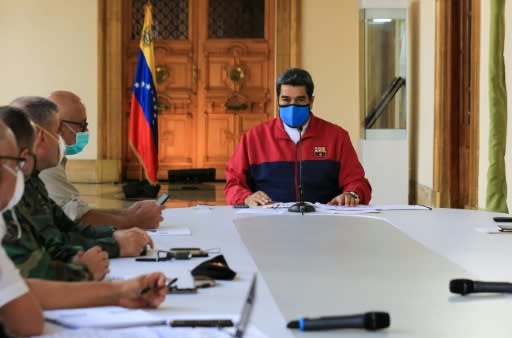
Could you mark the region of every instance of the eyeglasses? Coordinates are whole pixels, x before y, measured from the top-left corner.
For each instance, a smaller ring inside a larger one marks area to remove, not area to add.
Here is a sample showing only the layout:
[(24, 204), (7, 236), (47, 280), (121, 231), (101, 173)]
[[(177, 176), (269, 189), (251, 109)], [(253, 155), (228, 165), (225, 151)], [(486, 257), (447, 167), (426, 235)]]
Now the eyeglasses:
[(67, 120), (65, 120), (61, 119), (61, 122), (68, 124), (76, 125), (80, 127), (80, 132), (84, 132), (87, 128), (88, 126), (88, 122), (84, 120), (85, 121), (78, 122)]
[[(7, 160), (11, 160), (16, 161), (16, 167), (19, 169), (17, 170), (22, 170), (26, 162), (26, 159), (21, 157), (5, 156), (0, 156), (0, 160), (2, 159)], [(10, 171), (13, 169), (5, 164), (4, 167), (5, 168)], [(15, 175), (17, 174), (15, 173), (14, 173)]]

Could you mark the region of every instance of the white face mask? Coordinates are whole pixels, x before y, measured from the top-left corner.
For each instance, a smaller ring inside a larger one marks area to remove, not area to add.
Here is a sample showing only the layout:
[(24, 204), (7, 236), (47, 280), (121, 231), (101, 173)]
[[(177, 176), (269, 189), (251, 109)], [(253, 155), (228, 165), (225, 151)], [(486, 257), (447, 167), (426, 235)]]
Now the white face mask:
[(16, 206), (21, 199), (23, 195), (24, 191), (24, 183), (25, 181), (24, 176), (21, 170), (16, 171), (10, 167), (3, 163), (4, 168), (10, 173), (16, 177), (16, 181), (15, 190), (10, 200), (4, 209), (0, 211), (0, 241), (2, 240), (6, 232), (6, 228), (5, 221), (3, 217), (3, 213), (9, 209), (15, 221), (18, 230), (17, 239), (21, 238), (21, 227), (18, 221), (15, 213), (12, 209)]
[(16, 183), (15, 190), (12, 197), (6, 206), (3, 210), (0, 210), (0, 214), (7, 210), (14, 208), (14, 207), (21, 199), (23, 195), (24, 191), (24, 176), (21, 170), (16, 171), (10, 167), (5, 164), (3, 164), (4, 168), (10, 173), (16, 177)]

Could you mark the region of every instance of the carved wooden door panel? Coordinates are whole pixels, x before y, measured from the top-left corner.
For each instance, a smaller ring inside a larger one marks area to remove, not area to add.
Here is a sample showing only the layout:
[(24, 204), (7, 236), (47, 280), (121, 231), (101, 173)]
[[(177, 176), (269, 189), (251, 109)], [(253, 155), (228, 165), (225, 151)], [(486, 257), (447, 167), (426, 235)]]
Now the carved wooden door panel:
[[(274, 0), (152, 0), (155, 42), (155, 60), (157, 67), (157, 89), (159, 100), (159, 179), (166, 180), (168, 169), (197, 168), (215, 168), (217, 179), (225, 178), (224, 169), (242, 133), (258, 123), (273, 117), (274, 97)], [(125, 94), (126, 120), (129, 116), (130, 95), (138, 48), (138, 40), (143, 20), (142, 10), (145, 0), (132, 0), (129, 12), (131, 16), (131, 38), (127, 44), (127, 74)], [(131, 151), (126, 151), (125, 169), (127, 178), (139, 178), (141, 171)]]

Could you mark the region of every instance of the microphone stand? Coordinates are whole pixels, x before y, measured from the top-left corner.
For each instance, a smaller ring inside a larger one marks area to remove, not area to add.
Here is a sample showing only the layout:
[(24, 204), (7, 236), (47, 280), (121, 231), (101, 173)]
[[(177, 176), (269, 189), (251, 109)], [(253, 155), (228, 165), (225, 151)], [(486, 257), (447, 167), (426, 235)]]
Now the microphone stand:
[(288, 212), (300, 212), (303, 216), (305, 212), (306, 213), (313, 212), (315, 211), (315, 207), (310, 204), (306, 204), (304, 201), (304, 194), (302, 180), (302, 131), (304, 127), (300, 126), (296, 128), (299, 132), (299, 184), (298, 186), (300, 201), (294, 204), (288, 208)]

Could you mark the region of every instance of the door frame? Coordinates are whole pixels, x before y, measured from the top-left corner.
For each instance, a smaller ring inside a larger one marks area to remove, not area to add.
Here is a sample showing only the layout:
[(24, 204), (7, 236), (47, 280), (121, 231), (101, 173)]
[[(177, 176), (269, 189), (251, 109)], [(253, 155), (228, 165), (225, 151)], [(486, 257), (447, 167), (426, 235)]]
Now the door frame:
[[(117, 164), (114, 168), (110, 168), (120, 180), (123, 180), (123, 168), (125, 161), (123, 150), (122, 130), (126, 129), (125, 125), (120, 126), (123, 122), (123, 85), (125, 81), (126, 73), (125, 69), (126, 65), (123, 55), (127, 45), (126, 23), (123, 19), (123, 12), (129, 4), (129, 0), (97, 0), (98, 6), (98, 102), (97, 110), (98, 130), (97, 140), (98, 144), (98, 160), (115, 160)], [(275, 0), (275, 18), (280, 17), (275, 22), (275, 74), (279, 74), (284, 70), (290, 67), (300, 66), (301, 59), (300, 30), (301, 26), (300, 15), (300, 0)]]
[[(436, 194), (431, 204), (436, 207), (461, 208), (477, 208), (478, 204), (479, 124), (479, 106), (480, 16), (480, 0), (466, 0), (454, 1), (436, 0), (436, 35), (434, 117), (434, 147), (433, 190)], [(467, 136), (468, 151), (466, 155), (462, 154), (459, 147), (462, 134)], [(468, 7), (462, 11), (463, 15), (471, 14), (470, 19), (464, 23), (459, 21), (461, 9), (459, 5)], [(459, 179), (461, 170), (466, 170), (465, 178), (462, 183)], [(464, 41), (464, 34), (467, 42), (461, 46), (458, 41)], [(469, 88), (463, 89), (466, 82), (470, 82)], [(468, 22), (472, 26), (469, 34), (467, 28)], [(472, 114), (466, 114), (462, 111), (469, 109)], [(467, 57), (465, 52), (470, 52), (471, 60)], [(462, 46), (463, 56), (458, 55)]]

